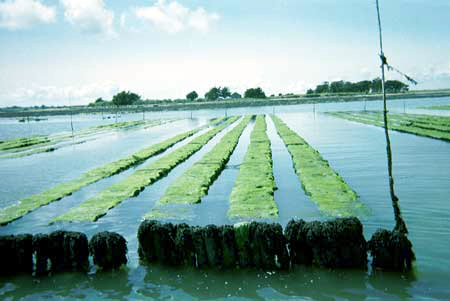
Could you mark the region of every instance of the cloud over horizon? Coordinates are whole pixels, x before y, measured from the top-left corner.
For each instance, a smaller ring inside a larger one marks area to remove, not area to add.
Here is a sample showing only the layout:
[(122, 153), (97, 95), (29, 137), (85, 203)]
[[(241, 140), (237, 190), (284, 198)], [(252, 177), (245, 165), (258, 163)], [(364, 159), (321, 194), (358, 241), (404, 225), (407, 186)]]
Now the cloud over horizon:
[(6, 103), (5, 105), (33, 106), (36, 105), (69, 105), (69, 101), (73, 105), (85, 105), (94, 101), (98, 98), (109, 99), (114, 95), (118, 93), (120, 89), (119, 85), (115, 82), (111, 81), (106, 81), (74, 86), (69, 86), (59, 87), (52, 85), (40, 85), (34, 84), (26, 88), (20, 88), (16, 90), (3, 93), (0, 93), (0, 96), (5, 98), (10, 99), (11, 103)]
[(138, 7), (134, 10), (137, 17), (150, 22), (157, 28), (162, 31), (172, 34), (178, 33), (190, 29), (203, 33), (208, 33), (213, 22), (217, 21), (221, 17), (216, 13), (209, 13), (202, 7), (192, 10), (175, 1), (158, 0), (153, 6)]
[(98, 34), (104, 34), (109, 37), (115, 36), (114, 25), (114, 12), (106, 8), (103, 0), (60, 0), (64, 8), (64, 16), (67, 21), (76, 27), (78, 27), (83, 33)]
[(2, 27), (11, 30), (17, 30), (26, 29), (38, 24), (45, 24), (54, 23), (56, 20), (56, 9), (51, 6), (47, 6), (36, 0), (9, 0), (0, 3), (0, 27)]

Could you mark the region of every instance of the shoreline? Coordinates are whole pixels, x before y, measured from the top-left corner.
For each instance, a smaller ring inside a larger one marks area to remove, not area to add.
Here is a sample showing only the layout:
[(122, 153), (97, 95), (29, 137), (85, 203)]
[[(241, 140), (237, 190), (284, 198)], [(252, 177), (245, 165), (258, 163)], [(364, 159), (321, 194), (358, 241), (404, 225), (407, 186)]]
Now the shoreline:
[[(117, 112), (124, 113), (159, 112), (160, 111), (174, 111), (229, 108), (260, 106), (275, 106), (286, 105), (309, 104), (332, 103), (337, 103), (361, 101), (373, 101), (382, 100), (382, 94), (338, 95), (303, 96), (283, 97), (271, 97), (263, 99), (248, 99), (244, 98), (238, 99), (230, 99), (215, 101), (179, 102), (168, 104), (167, 103), (146, 105), (137, 105), (117, 107), (100, 107), (78, 106), (58, 108), (33, 109), (27, 110), (26, 109), (14, 111), (5, 111), (5, 108), (0, 108), (0, 118), (11, 118), (66, 115), (87, 114), (101, 114), (99, 113), (113, 114)], [(450, 97), (450, 90), (432, 90), (428, 91), (412, 91), (404, 93), (388, 94), (388, 100), (431, 98)]]

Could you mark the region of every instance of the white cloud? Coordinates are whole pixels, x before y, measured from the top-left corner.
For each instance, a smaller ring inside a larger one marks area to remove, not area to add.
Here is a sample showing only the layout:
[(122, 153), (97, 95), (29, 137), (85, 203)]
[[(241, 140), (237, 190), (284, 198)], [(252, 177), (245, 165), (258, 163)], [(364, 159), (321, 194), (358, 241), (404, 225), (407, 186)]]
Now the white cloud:
[(139, 7), (134, 10), (137, 17), (148, 21), (161, 30), (173, 34), (189, 29), (205, 33), (209, 31), (211, 24), (220, 18), (218, 14), (214, 13), (208, 13), (204, 8), (199, 7), (195, 10), (191, 10), (188, 8), (175, 1), (168, 2), (165, 0), (158, 0), (153, 6)]
[(120, 17), (120, 26), (121, 28), (125, 28), (126, 24), (126, 17), (125, 13), (122, 13)]
[(111, 99), (113, 95), (119, 92), (119, 86), (116, 82), (109, 81), (101, 82), (77, 86), (70, 86), (60, 87), (49, 85), (40, 85), (34, 84), (26, 88), (20, 88), (15, 91), (1, 95), (6, 101), (5, 105), (20, 105), (24, 106), (35, 105), (40, 105), (44, 104), (49, 105), (68, 105), (70, 101), (72, 105), (76, 105), (87, 104), (100, 97), (104, 99)]
[(114, 17), (114, 13), (106, 8), (103, 0), (60, 0), (65, 9), (64, 15), (66, 20), (73, 25), (79, 27), (82, 32), (97, 34), (104, 34), (112, 38), (116, 34), (113, 27)]
[(201, 7), (199, 7), (199, 8), (191, 13), (188, 20), (188, 25), (194, 29), (199, 31), (205, 33), (209, 31), (210, 25), (212, 23), (220, 18), (218, 14), (214, 13), (209, 14)]
[(47, 6), (36, 0), (9, 0), (0, 3), (0, 26), (11, 30), (15, 30), (29, 28), (37, 24), (46, 24), (55, 22), (56, 18), (56, 9), (53, 7)]

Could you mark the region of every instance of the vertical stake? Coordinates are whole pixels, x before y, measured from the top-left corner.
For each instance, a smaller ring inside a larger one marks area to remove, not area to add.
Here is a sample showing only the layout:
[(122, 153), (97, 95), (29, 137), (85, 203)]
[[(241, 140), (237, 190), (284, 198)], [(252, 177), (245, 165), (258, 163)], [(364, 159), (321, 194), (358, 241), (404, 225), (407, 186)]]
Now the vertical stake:
[(398, 205), (399, 199), (395, 194), (394, 187), (394, 181), (392, 169), (392, 153), (388, 126), (387, 107), (385, 85), (385, 65), (387, 64), (386, 59), (383, 52), (382, 39), (382, 33), (379, 6), (378, 0), (376, 0), (376, 4), (378, 20), (379, 33), (380, 47), (380, 51), (382, 82), (383, 105), (384, 129), (386, 141), (386, 147), (388, 166), (389, 183), (390, 193), (391, 198), (394, 211), (395, 219), (396, 224), (394, 229), (406, 234), (408, 232), (404, 221), (401, 215), (399, 204)]

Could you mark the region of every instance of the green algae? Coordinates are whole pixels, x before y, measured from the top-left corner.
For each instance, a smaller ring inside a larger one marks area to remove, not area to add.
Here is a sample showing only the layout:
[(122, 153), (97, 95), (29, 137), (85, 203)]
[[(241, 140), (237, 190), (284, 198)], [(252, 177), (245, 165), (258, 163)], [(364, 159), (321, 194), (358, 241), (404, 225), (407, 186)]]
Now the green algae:
[(228, 211), (228, 216), (233, 219), (240, 218), (268, 218), (273, 219), (278, 216), (278, 209), (274, 199), (273, 193), (276, 188), (273, 175), (272, 166), (272, 160), (270, 142), (266, 132), (266, 127), (265, 116), (257, 116), (255, 124), (250, 138), (250, 142), (233, 189), (230, 196), (230, 207)]
[(51, 142), (49, 138), (45, 136), (31, 136), (33, 137), (29, 137), (14, 139), (15, 140), (6, 141), (0, 144), (0, 150), (4, 151), (8, 150), (8, 151), (13, 149), (22, 148), (39, 144), (43, 144)]
[(235, 148), (243, 131), (251, 119), (251, 116), (248, 116), (238, 125), (224, 136), (218, 144), (199, 161), (197, 162), (173, 183), (169, 187), (166, 191), (165, 195), (159, 201), (160, 204), (175, 203), (187, 203), (189, 204), (200, 203), (202, 197), (206, 194), (209, 187), (218, 176), (224, 168)]
[(272, 115), (272, 119), (275, 125), (277, 132), (286, 146), (292, 158), (295, 171), (302, 185), (305, 192), (314, 203), (316, 203), (320, 211), (326, 215), (342, 217), (353, 216), (367, 214), (367, 210), (363, 204), (358, 200), (358, 196), (330, 166), (321, 156), (319, 152), (315, 150), (303, 139), (296, 133), (289, 128), (279, 117)]
[[(389, 114), (388, 123), (388, 129), (397, 131), (440, 140), (450, 141), (450, 117), (444, 116), (421, 115), (417, 114)], [(364, 112), (330, 112), (326, 114), (336, 117), (369, 125), (380, 127), (384, 127), (382, 112), (376, 112), (366, 111)]]
[(202, 159), (197, 162), (187, 170), (169, 186), (162, 198), (158, 202), (156, 206), (147, 214), (143, 217), (147, 219), (165, 219), (169, 218), (173, 219), (177, 217), (178, 211), (168, 213), (164, 207), (168, 207), (174, 204), (195, 204), (201, 202), (201, 198), (207, 194), (209, 188), (225, 167), (239, 140), (242, 133), (252, 118), (252, 116), (246, 116), (240, 123), (226, 134), (223, 137), (220, 141), (211, 151), (204, 155)]
[(202, 127), (183, 133), (168, 139), (160, 143), (156, 144), (137, 152), (126, 158), (118, 160), (100, 167), (91, 170), (72, 181), (60, 184), (49, 190), (22, 200), (17, 204), (0, 210), (0, 225), (4, 225), (23, 216), (40, 207), (47, 205), (52, 202), (57, 201), (66, 196), (68, 196), (86, 186), (108, 177), (112, 176), (140, 163), (147, 159), (160, 153), (166, 150), (177, 143), (193, 135), (204, 127)]
[(129, 198), (137, 196), (146, 186), (150, 185), (169, 173), (176, 166), (187, 159), (201, 148), (218, 133), (228, 126), (236, 121), (240, 117), (236, 116), (228, 119), (219, 126), (211, 129), (206, 133), (197, 137), (187, 144), (154, 162), (149, 166), (138, 170), (133, 174), (124, 180), (111, 186), (97, 194), (94, 198), (89, 199), (83, 202), (80, 206), (73, 208), (66, 213), (57, 217), (50, 222), (73, 222), (96, 221), (107, 213), (107, 211), (113, 208), (125, 200)]
[(442, 105), (440, 106), (433, 106), (423, 107), (419, 107), (420, 109), (433, 110), (450, 110), (450, 106), (446, 105)]
[(50, 152), (66, 146), (83, 143), (89, 140), (94, 140), (96, 135), (104, 134), (116, 130), (120, 130), (143, 129), (179, 120), (180, 119), (166, 119), (168, 120), (133, 121), (129, 121), (105, 125), (96, 126), (76, 131), (73, 136), (69, 133), (58, 134), (46, 136), (36, 136), (16, 139), (5, 141), (0, 146), (0, 159), (18, 158), (46, 152)]

